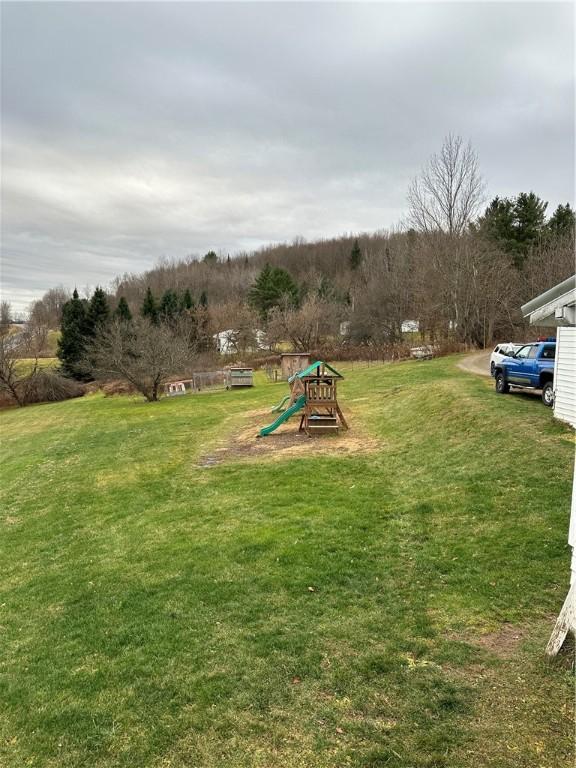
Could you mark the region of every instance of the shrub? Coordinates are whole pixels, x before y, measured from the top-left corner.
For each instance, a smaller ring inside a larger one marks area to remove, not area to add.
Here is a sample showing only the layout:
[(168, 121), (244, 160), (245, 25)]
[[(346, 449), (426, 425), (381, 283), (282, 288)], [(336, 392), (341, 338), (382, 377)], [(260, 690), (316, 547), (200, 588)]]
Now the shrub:
[(56, 402), (82, 396), (84, 392), (82, 385), (75, 381), (64, 377), (53, 371), (39, 369), (27, 379), (22, 382), (22, 395), (24, 404), (40, 403), (45, 402)]

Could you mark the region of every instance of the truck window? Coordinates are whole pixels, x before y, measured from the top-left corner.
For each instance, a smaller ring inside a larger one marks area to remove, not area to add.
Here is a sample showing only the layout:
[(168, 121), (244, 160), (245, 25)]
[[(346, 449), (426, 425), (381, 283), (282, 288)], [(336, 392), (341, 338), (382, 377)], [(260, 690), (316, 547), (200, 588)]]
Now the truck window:
[(532, 345), (528, 345), (521, 347), (516, 353), (516, 358), (524, 359), (528, 357), (533, 347)]
[(551, 359), (551, 360), (555, 359), (555, 346), (545, 346), (543, 349), (541, 358), (545, 359)]
[(536, 346), (532, 346), (527, 356), (529, 359), (533, 359), (537, 357), (538, 347)]

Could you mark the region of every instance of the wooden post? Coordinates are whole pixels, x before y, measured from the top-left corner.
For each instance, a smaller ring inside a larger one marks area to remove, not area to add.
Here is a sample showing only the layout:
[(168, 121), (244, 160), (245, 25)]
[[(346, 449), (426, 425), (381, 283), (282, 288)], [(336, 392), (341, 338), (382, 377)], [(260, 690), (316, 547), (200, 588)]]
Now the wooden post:
[(556, 624), (546, 648), (546, 654), (551, 657), (555, 656), (561, 648), (569, 631), (576, 632), (576, 580), (571, 586), (560, 613), (557, 620)]

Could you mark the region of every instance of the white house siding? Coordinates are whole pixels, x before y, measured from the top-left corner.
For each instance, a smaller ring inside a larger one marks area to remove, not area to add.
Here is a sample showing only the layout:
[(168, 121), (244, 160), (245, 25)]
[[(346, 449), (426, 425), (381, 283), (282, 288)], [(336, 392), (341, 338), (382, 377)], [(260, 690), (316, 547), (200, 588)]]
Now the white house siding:
[(570, 520), (569, 527), (568, 542), (572, 549), (571, 570), (571, 576), (570, 583), (572, 584), (576, 582), (576, 464), (575, 462), (574, 470), (574, 474), (572, 490), (572, 498)]
[(555, 359), (554, 380), (555, 395), (554, 414), (557, 418), (570, 424), (576, 428), (576, 327), (558, 327), (557, 332), (557, 346)]
[[(554, 415), (559, 419), (568, 423), (576, 428), (576, 327), (558, 327), (557, 332), (557, 344), (554, 375), (555, 394)], [(571, 583), (576, 582), (576, 466), (573, 485), (570, 523), (568, 540), (572, 550), (571, 575)]]

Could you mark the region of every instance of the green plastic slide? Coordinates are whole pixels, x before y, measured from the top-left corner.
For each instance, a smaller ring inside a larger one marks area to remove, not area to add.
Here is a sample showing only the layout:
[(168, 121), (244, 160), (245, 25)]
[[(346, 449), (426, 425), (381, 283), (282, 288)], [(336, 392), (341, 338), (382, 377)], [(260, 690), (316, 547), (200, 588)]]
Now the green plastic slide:
[(281, 402), (274, 406), (271, 410), (272, 413), (276, 412), (280, 412), (283, 411), (285, 403), (290, 399), (291, 395), (287, 394), (281, 401)]
[(259, 436), (263, 437), (268, 435), (275, 431), (281, 424), (288, 420), (291, 416), (304, 407), (306, 400), (305, 395), (301, 395), (292, 406), (278, 416), (274, 422), (267, 426), (262, 428), (259, 433)]

